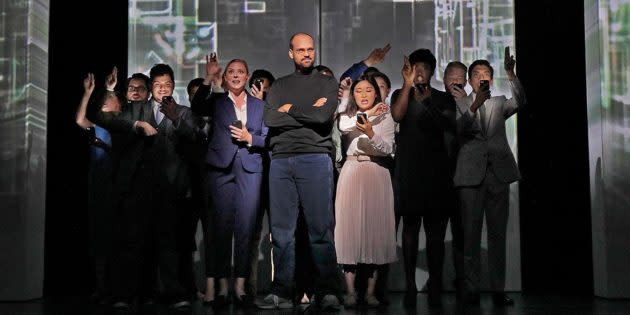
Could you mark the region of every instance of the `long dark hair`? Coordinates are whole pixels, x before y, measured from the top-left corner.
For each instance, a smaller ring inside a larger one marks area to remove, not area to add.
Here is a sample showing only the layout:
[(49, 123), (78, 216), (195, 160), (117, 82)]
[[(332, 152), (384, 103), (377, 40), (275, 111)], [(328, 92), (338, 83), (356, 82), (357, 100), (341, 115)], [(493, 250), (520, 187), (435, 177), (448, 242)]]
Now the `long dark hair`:
[(350, 116), (354, 116), (358, 110), (358, 106), (355, 101), (353, 92), (358, 83), (362, 81), (368, 81), (372, 86), (376, 94), (376, 97), (372, 106), (374, 106), (383, 101), (380, 94), (380, 90), (376, 81), (373, 76), (369, 76), (363, 75), (353, 82), (350, 89), (350, 98), (347, 106), (345, 110), (342, 114)]

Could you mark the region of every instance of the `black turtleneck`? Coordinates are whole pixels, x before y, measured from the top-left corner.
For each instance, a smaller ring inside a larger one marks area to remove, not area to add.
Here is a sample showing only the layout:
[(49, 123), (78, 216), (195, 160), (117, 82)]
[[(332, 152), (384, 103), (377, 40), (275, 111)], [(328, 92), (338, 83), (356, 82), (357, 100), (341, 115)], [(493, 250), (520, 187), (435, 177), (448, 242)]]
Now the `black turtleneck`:
[[(265, 124), (270, 128), (268, 136), (268, 140), (273, 153), (274, 158), (284, 157), (307, 153), (325, 153), (330, 154), (333, 149), (331, 134), (334, 113), (338, 105), (337, 93), (338, 85), (335, 79), (321, 74), (311, 68), (306, 71), (296, 71), (275, 81), (268, 94), (264, 117)], [(276, 110), (284, 104), (293, 104), (288, 113), (281, 113)], [(320, 107), (314, 107), (315, 102), (321, 98), (327, 98), (326, 104)]]

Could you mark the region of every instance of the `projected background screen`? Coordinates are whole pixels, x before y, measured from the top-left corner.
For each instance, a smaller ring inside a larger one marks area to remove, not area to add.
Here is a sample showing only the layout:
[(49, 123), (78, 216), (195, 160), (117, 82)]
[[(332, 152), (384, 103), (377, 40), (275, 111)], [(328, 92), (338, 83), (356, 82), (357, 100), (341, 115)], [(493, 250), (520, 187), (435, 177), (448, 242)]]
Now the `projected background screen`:
[[(488, 59), (496, 70), (492, 95), (510, 94), (502, 64), (504, 46), (510, 46), (515, 53), (513, 0), (475, 1), (396, 1), (374, 0), (339, 1), (332, 0), (310, 1), (271, 0), (263, 1), (205, 0), (129, 0), (129, 73), (142, 72), (147, 74), (153, 63), (169, 63), (175, 69), (176, 83), (175, 96), (180, 104), (188, 104), (186, 86), (191, 79), (205, 76), (205, 54), (216, 51), (222, 64), (234, 58), (245, 59), (249, 64), (250, 71), (261, 68), (271, 71), (276, 78), (292, 72), (292, 63), (287, 57), (289, 37), (299, 31), (315, 35), (318, 63), (330, 67), (337, 78), (351, 65), (366, 58), (371, 50), (389, 43), (392, 47), (384, 62), (376, 66), (391, 78), (392, 91), (402, 86), (401, 71), (403, 56), (420, 47), (431, 48), (439, 62), (431, 85), (443, 90), (442, 75), (444, 68), (449, 61), (456, 60), (469, 64), (476, 59)], [(518, 212), (518, 184), (511, 186), (507, 257), (507, 290), (520, 290), (520, 254)], [(399, 261), (393, 268), (390, 279), (391, 289), (400, 290), (404, 284), (400, 248)], [(428, 277), (422, 232), (417, 277), (418, 283), (421, 287)], [(449, 232), (444, 285), (450, 289), (454, 275), (451, 259)], [(516, 121), (513, 117), (508, 123), (507, 129), (511, 147), (516, 148)], [(262, 269), (269, 265), (268, 246), (263, 243), (260, 256)], [(486, 267), (486, 245), (484, 236), (482, 263)], [(487, 270), (483, 268), (484, 276), (483, 285), (487, 286)], [(268, 276), (260, 275), (259, 283)], [(268, 284), (258, 283), (263, 288)]]
[(607, 277), (608, 281), (595, 281), (595, 293), (607, 297), (627, 297), (629, 292), (630, 274), (625, 271), (630, 258), (628, 243), (630, 236), (630, 196), (628, 192), (630, 188), (630, 17), (630, 1), (606, 1), (586, 0), (585, 5), (585, 25), (588, 111), (590, 174), (593, 238), (594, 272), (597, 280)]

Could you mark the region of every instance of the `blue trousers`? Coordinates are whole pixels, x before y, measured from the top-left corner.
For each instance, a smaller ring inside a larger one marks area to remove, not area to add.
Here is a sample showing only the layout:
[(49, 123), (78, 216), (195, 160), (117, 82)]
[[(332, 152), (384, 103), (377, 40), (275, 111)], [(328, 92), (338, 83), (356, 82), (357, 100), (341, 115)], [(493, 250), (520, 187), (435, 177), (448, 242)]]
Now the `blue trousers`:
[(335, 223), (332, 204), (333, 182), (332, 162), (328, 154), (300, 154), (291, 157), (271, 159), (269, 181), (270, 199), (270, 219), (273, 247), (273, 257), (275, 269), (275, 274), (272, 286), (272, 293), (285, 298), (293, 299), (294, 290), (295, 256), (295, 233), (299, 212), (301, 207), (308, 232), (308, 245), (312, 255), (316, 269), (315, 294), (320, 299), (325, 295), (330, 294), (339, 295), (340, 281), (335, 249), (333, 232)]
[(233, 162), (229, 167), (224, 169), (211, 167), (208, 172), (208, 177), (211, 197), (214, 205), (213, 226), (213, 235), (215, 255), (214, 260), (215, 269), (212, 275), (216, 278), (230, 277), (230, 263), (232, 255), (232, 237), (234, 237), (234, 277), (249, 277), (251, 245), (253, 239), (257, 214), (260, 208), (260, 198), (262, 179), (262, 173), (253, 173), (246, 171), (243, 167), (238, 152)]

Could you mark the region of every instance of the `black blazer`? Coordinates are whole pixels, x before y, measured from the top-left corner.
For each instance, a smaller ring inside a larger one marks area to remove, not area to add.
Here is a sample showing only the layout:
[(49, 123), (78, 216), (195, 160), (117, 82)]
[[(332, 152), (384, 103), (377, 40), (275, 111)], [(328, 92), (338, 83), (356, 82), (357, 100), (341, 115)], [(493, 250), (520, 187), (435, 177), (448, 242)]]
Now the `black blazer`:
[[(191, 151), (190, 147), (202, 140), (204, 121), (192, 113), (188, 107), (178, 105), (176, 109), (178, 118), (174, 122), (165, 117), (158, 127), (153, 116), (152, 101), (130, 102), (125, 105), (120, 113), (107, 113), (100, 110), (106, 98), (113, 96), (111, 92), (107, 92), (88, 105), (87, 114), (89, 120), (109, 130), (112, 134), (113, 154), (118, 163), (115, 172), (115, 185), (118, 191), (124, 192), (129, 190), (134, 175), (139, 165), (150, 159), (158, 172), (162, 172), (167, 183), (178, 196), (183, 196), (187, 191), (190, 185), (187, 159), (193, 159), (189, 155)], [(148, 137), (137, 131), (133, 126), (135, 121), (143, 121), (148, 122), (158, 129), (158, 135)]]

